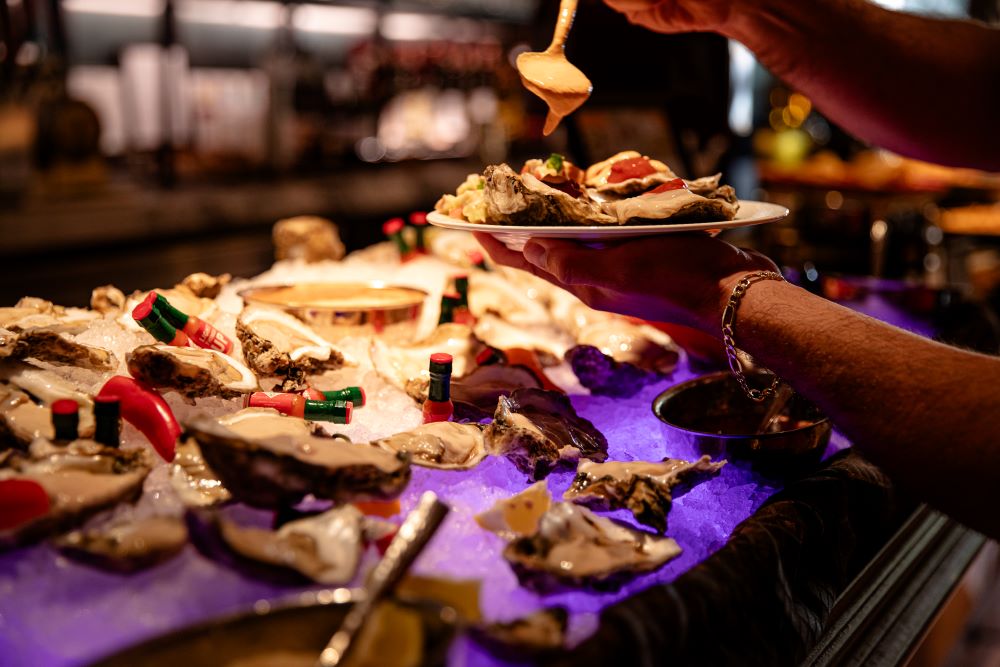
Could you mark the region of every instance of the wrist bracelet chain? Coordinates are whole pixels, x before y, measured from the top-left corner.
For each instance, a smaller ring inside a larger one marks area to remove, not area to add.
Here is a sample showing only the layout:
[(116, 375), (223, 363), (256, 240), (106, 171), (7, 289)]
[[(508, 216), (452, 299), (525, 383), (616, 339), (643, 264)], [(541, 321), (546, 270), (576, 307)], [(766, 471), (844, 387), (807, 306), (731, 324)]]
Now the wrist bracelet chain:
[(773, 396), (780, 380), (776, 375), (770, 386), (764, 389), (751, 388), (748, 384), (744, 370), (739, 358), (734, 339), (734, 329), (737, 309), (742, 298), (750, 286), (760, 281), (769, 280), (783, 281), (781, 274), (771, 271), (761, 271), (745, 275), (734, 288), (722, 315), (722, 333), (729, 364), (732, 373), (748, 397), (757, 402), (763, 401), (767, 397)]

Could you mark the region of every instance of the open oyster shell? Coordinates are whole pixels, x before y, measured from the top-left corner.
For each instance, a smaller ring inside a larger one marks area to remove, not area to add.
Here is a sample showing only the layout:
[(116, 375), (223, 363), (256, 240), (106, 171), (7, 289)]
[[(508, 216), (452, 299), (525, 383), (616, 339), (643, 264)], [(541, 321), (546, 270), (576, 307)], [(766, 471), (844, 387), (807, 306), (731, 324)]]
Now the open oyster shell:
[(156, 388), (175, 391), (190, 399), (207, 396), (218, 396), (224, 398), (233, 398), (259, 389), (257, 379), (250, 370), (231, 357), (215, 350), (186, 347), (178, 347), (158, 344), (137, 347), (127, 355), (128, 370), (133, 377)]
[(538, 530), (533, 536), (517, 538), (508, 544), (503, 553), (524, 586), (540, 592), (552, 592), (564, 587), (583, 587), (604, 591), (618, 590), (622, 584), (640, 574), (657, 569), (680, 554), (681, 550), (673, 539), (656, 536), (627, 527), (595, 514), (585, 507), (564, 501), (555, 504), (541, 517)]
[(547, 185), (529, 174), (519, 175), (506, 164), (487, 166), (484, 172), (484, 198), (486, 206), (486, 222), (490, 224), (536, 226), (561, 226), (605, 224), (618, 224), (616, 218), (603, 213), (598, 204), (585, 198), (577, 198)]
[(575, 461), (583, 457), (601, 463), (607, 458), (608, 441), (592, 423), (576, 414), (568, 398), (558, 392), (528, 388), (515, 391), (508, 397), (499, 398), (494, 420), (485, 431), (486, 445), (490, 454), (507, 456), (518, 469), (536, 479), (543, 479), (561, 461)]
[(170, 482), (186, 507), (208, 507), (228, 502), (232, 496), (215, 473), (207, 466), (196, 440), (189, 438), (177, 445), (175, 456), (170, 468)]
[(494, 315), (487, 314), (479, 318), (474, 329), (477, 338), (492, 347), (503, 350), (518, 348), (535, 351), (550, 365), (559, 363), (572, 344), (572, 340), (555, 326), (546, 324), (518, 326), (510, 323)]
[(239, 557), (272, 567), (291, 570), (312, 581), (330, 585), (347, 584), (356, 574), (363, 548), (364, 515), (350, 504), (312, 516), (288, 522), (276, 530), (241, 525), (216, 513), (209, 519), (225, 546)]
[[(55, 401), (61, 399), (72, 399), (79, 405), (79, 419), (78, 432), (81, 437), (86, 438), (92, 436), (94, 432), (93, 401), (89, 394), (82, 392), (80, 388), (52, 371), (39, 368), (23, 362), (0, 363), (0, 380), (28, 393), (40, 401), (47, 409)], [(46, 411), (44, 417), (47, 420), (51, 418), (51, 414)], [(0, 406), (0, 414), (4, 411)], [(1, 414), (0, 421), (4, 421)]]
[(28, 454), (13, 452), (6, 455), (0, 468), (0, 479), (22, 479), (33, 480), (42, 486), (49, 495), (50, 509), (48, 513), (10, 530), (0, 531), (0, 550), (30, 543), (51, 534), (73, 528), (95, 514), (123, 502), (134, 502), (141, 493), (143, 483), (152, 466), (146, 450), (123, 450), (105, 447), (91, 440), (78, 440), (64, 447), (55, 447), (43, 440), (37, 440)]
[(422, 425), (412, 430), (371, 442), (371, 445), (392, 453), (405, 452), (411, 456), (414, 464), (433, 468), (458, 470), (474, 468), (487, 456), (482, 428), (475, 424), (462, 424), (451, 422), (438, 422)]
[(549, 607), (510, 621), (475, 625), (470, 628), (470, 635), (481, 645), (498, 657), (508, 660), (516, 661), (528, 659), (539, 660), (565, 649), (569, 613), (564, 607)]
[(492, 419), (500, 396), (508, 396), (517, 389), (528, 387), (541, 388), (541, 383), (535, 373), (522, 365), (492, 364), (485, 366), (480, 366), (463, 377), (453, 380), (451, 384), (451, 397), (455, 407), (454, 420), (479, 421)]
[(55, 540), (54, 544), (64, 553), (74, 559), (111, 571), (129, 573), (148, 568), (165, 561), (179, 554), (187, 544), (188, 536), (186, 525), (181, 518), (160, 516), (137, 520), (129, 517), (98, 528), (87, 528), (73, 531)]
[(402, 454), (392, 454), (375, 447), (346, 443), (341, 440), (313, 436), (307, 423), (299, 418), (281, 416), (275, 409), (244, 409), (219, 421), (207, 416), (197, 416), (186, 424), (187, 431), (199, 444), (203, 457), (235, 499), (257, 507), (271, 508), (294, 505), (308, 494), (338, 502), (357, 500), (394, 498), (402, 492), (410, 478), (409, 456)]
[(719, 472), (727, 461), (713, 462), (707, 454), (693, 462), (669, 458), (657, 463), (639, 461), (595, 463), (586, 461), (580, 463), (572, 485), (563, 495), (564, 499), (598, 510), (610, 511), (625, 508), (632, 512), (638, 522), (653, 528), (662, 534), (667, 528), (667, 515), (672, 505), (673, 496)]
[(469, 274), (469, 309), (477, 318), (493, 313), (512, 325), (550, 325), (551, 319), (547, 308), (527, 291), (498, 273), (477, 271)]
[(33, 402), (28, 394), (9, 384), (0, 383), (0, 451), (9, 447), (25, 449), (37, 438), (54, 439), (54, 431), (51, 421), (51, 410)]
[(236, 334), (242, 344), (243, 354), (248, 366), (256, 373), (263, 376), (288, 375), (296, 376), (338, 369), (345, 364), (344, 356), (314, 331), (298, 319), (286, 313), (273, 309), (251, 306), (244, 309), (236, 322)]

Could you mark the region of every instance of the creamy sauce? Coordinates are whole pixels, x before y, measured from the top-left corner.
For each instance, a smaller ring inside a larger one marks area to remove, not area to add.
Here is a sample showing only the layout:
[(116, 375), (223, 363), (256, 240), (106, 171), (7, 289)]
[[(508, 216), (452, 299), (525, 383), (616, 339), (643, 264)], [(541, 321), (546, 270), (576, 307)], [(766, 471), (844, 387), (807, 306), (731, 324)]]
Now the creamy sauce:
[(385, 308), (408, 307), (423, 303), (427, 294), (415, 289), (386, 286), (377, 286), (365, 284), (332, 283), (330, 284), (308, 284), (293, 286), (270, 287), (256, 288), (245, 293), (244, 297), (247, 301), (293, 308), (324, 308), (347, 311)]
[(550, 107), (542, 134), (547, 136), (553, 132), (563, 118), (573, 112), (588, 99), (592, 90), (592, 83), (581, 71), (566, 60), (564, 53), (565, 42), (576, 13), (577, 0), (562, 0), (552, 42), (546, 51), (522, 53), (517, 58), (517, 67), (525, 87), (541, 98)]

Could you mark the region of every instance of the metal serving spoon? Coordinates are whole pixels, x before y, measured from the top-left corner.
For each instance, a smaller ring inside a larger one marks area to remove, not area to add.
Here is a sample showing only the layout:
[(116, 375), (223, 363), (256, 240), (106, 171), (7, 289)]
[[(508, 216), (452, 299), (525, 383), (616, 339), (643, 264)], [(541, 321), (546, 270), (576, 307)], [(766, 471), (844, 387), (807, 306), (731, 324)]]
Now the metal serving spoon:
[(409, 514), (390, 544), (383, 558), (371, 572), (366, 587), (366, 596), (352, 607), (338, 631), (333, 635), (317, 661), (317, 667), (336, 667), (342, 663), (350, 648), (355, 637), (381, 598), (390, 593), (435, 533), (450, 510), (448, 506), (442, 503), (432, 491), (423, 494), (416, 508)]
[(581, 106), (590, 96), (592, 89), (591, 81), (576, 67), (566, 59), (564, 50), (566, 39), (575, 17), (577, 0), (561, 0), (558, 18), (551, 43), (544, 52), (522, 52), (517, 58), (516, 65), (525, 87), (545, 101), (549, 108), (543, 132), (547, 136), (553, 132), (561, 120)]

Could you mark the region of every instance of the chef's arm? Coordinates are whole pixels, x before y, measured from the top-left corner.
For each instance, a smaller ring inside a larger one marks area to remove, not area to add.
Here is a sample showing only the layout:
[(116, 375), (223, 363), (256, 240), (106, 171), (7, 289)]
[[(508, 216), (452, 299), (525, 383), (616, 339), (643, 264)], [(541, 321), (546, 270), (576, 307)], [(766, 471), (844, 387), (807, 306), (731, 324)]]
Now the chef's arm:
[(908, 156), (945, 164), (1000, 170), (1000, 132), (995, 131), (996, 110), (1000, 107), (1000, 31), (976, 22), (923, 17), (888, 10), (862, 0), (606, 0), (611, 6), (624, 12), (632, 21), (658, 31), (707, 30), (718, 32), (745, 44), (770, 71), (810, 97), (827, 117), (862, 139)]
[[(1000, 538), (1000, 515), (995, 511), (1000, 495), (1000, 359), (952, 348), (909, 333), (857, 313), (787, 283), (767, 280), (752, 284), (737, 309), (735, 343), (820, 406), (861, 451), (906, 490), (973, 527)], [(768, 259), (705, 236), (669, 235), (639, 239), (597, 251), (565, 241), (539, 239), (529, 242), (523, 253), (511, 251), (488, 235), (476, 235), (496, 261), (530, 272), (568, 290), (594, 308), (688, 325), (720, 338), (722, 313), (733, 287), (747, 272), (775, 269)]]

